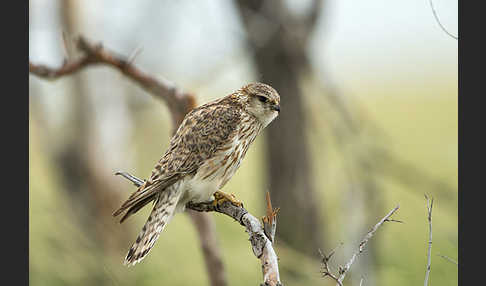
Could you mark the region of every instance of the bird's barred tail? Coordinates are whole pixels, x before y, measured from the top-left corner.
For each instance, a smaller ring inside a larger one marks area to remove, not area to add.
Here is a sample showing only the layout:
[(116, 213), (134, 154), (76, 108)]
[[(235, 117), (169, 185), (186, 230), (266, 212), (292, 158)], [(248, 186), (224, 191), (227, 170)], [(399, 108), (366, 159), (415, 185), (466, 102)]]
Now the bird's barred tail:
[(147, 221), (143, 227), (135, 242), (130, 249), (125, 258), (124, 264), (130, 266), (134, 265), (143, 259), (153, 247), (160, 234), (173, 216), (181, 193), (180, 190), (170, 188), (163, 191), (158, 198), (150, 215)]

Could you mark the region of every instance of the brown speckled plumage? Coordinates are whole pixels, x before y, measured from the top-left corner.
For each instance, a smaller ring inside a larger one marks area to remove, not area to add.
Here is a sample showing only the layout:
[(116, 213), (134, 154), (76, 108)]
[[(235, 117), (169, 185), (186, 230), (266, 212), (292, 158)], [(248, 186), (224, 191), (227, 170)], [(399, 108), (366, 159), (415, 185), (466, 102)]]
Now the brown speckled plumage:
[(128, 199), (113, 215), (116, 216), (126, 211), (120, 223), (150, 202), (154, 201), (154, 207), (144, 227), (125, 258), (125, 264), (133, 265), (143, 259), (153, 246), (160, 233), (175, 213), (184, 209), (185, 204), (190, 201), (199, 202), (209, 200), (212, 194), (222, 188), (237, 170), (250, 145), (263, 128), (267, 125), (278, 115), (280, 99), (278, 93), (270, 86), (260, 83), (252, 83), (227, 96), (200, 106), (188, 113), (172, 138), (169, 147), (163, 156), (157, 163), (148, 179)]

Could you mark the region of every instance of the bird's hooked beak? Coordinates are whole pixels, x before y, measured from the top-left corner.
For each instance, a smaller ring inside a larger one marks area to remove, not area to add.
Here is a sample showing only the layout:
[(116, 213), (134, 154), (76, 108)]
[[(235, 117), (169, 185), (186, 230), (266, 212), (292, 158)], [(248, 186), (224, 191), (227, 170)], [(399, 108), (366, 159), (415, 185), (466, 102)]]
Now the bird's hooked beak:
[(272, 105), (271, 109), (278, 112), (279, 114), (280, 112), (280, 105), (279, 104), (276, 104)]

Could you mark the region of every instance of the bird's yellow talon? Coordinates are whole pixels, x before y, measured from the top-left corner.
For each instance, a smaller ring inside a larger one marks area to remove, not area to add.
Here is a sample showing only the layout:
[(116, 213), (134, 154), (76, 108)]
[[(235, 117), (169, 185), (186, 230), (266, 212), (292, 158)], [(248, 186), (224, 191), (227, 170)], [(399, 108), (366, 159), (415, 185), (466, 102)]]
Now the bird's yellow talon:
[(221, 191), (218, 191), (214, 193), (214, 197), (215, 199), (212, 203), (214, 206), (219, 205), (220, 205), (226, 201), (228, 201), (234, 205), (238, 207), (242, 207), (243, 205), (241, 201), (236, 198), (234, 194), (228, 194)]

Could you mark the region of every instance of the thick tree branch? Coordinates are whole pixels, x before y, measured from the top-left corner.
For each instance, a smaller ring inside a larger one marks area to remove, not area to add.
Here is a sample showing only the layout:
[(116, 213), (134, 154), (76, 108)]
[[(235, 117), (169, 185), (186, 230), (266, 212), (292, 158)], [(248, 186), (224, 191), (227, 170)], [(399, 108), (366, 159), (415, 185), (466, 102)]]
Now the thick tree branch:
[[(234, 205), (227, 201), (219, 205), (211, 202), (197, 203), (187, 203), (186, 208), (199, 212), (216, 212), (227, 215), (245, 227), (246, 231), (249, 235), (249, 240), (251, 244), (254, 255), (261, 260), (264, 284), (266, 286), (275, 286), (282, 285), (280, 281), (278, 265), (278, 258), (273, 248), (273, 243), (276, 225), (276, 214), (279, 209), (272, 209), (269, 194), (267, 193), (267, 215), (263, 219), (263, 226), (258, 219), (249, 213), (243, 206), (239, 207)], [(114, 175), (120, 175), (130, 181), (136, 186), (143, 184), (142, 180), (126, 172), (118, 172)]]
[(186, 113), (195, 107), (196, 101), (194, 95), (184, 92), (174, 84), (168, 80), (160, 77), (156, 78), (144, 72), (131, 63), (131, 60), (106, 49), (100, 44), (93, 44), (88, 41), (84, 37), (80, 36), (75, 41), (76, 46), (82, 54), (79, 58), (72, 60), (65, 60), (62, 66), (58, 68), (53, 68), (43, 65), (39, 65), (29, 62), (29, 72), (40, 77), (51, 80), (75, 73), (86, 67), (96, 65), (108, 65), (118, 70), (141, 87), (150, 94), (165, 101), (170, 109), (174, 126), (178, 126), (183, 119)]

